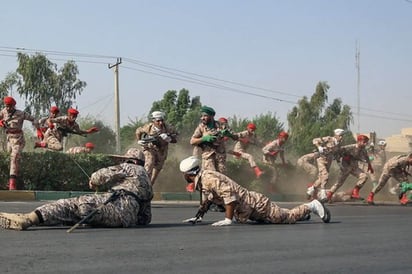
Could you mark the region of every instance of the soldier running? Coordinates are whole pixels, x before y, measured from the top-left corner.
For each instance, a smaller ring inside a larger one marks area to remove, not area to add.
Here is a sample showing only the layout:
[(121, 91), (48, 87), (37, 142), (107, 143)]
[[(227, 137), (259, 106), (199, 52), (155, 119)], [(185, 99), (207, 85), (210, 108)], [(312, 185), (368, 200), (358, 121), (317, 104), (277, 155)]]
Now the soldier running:
[(154, 185), (160, 172), (163, 167), (168, 155), (168, 151), (169, 143), (177, 143), (177, 131), (171, 126), (165, 123), (165, 113), (158, 111), (154, 111), (151, 115), (152, 121), (136, 129), (135, 134), (139, 144), (143, 147), (143, 151), (145, 155), (146, 161), (145, 167), (151, 179), (152, 186)]
[(44, 140), (40, 142), (35, 142), (35, 148), (45, 148), (56, 151), (60, 151), (63, 150), (63, 144), (62, 142), (64, 137), (68, 136), (68, 134), (75, 134), (82, 135), (91, 134), (99, 131), (98, 127), (92, 127), (87, 130), (82, 130), (79, 125), (76, 121), (79, 111), (73, 108), (69, 108), (66, 116), (61, 116), (53, 118), (48, 118), (48, 128), (44, 136)]
[(39, 128), (38, 121), (32, 116), (28, 113), (15, 108), (16, 102), (13, 97), (8, 96), (4, 98), (5, 109), (4, 107), (0, 112), (0, 127), (4, 128), (6, 132), (7, 138), (7, 150), (10, 154), (10, 162), (9, 179), (8, 184), (9, 190), (17, 190), (17, 185), (16, 181), (19, 174), (19, 169), (21, 157), (21, 154), (25, 146), (25, 140), (23, 130), (22, 131), (24, 120), (32, 122), (32, 124), (37, 130), (37, 134), (38, 138), (42, 138), (43, 134)]

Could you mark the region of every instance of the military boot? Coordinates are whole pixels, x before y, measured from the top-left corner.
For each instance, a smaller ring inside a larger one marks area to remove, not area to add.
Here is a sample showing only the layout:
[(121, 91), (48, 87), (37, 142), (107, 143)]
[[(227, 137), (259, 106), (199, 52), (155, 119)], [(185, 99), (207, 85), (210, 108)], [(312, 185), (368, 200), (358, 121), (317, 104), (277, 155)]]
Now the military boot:
[(32, 213), (24, 214), (18, 213), (14, 214), (8, 213), (0, 213), (0, 227), (1, 227), (5, 229), (18, 230), (25, 230), (30, 226), (39, 224), (39, 219), (36, 213), (34, 212), (30, 212)]
[(367, 198), (367, 203), (371, 205), (374, 205), (374, 193), (372, 192), (370, 192)]
[(253, 167), (253, 168), (257, 179), (261, 178), (260, 177), (263, 173), (262, 169), (261, 171), (260, 168), (257, 166)]

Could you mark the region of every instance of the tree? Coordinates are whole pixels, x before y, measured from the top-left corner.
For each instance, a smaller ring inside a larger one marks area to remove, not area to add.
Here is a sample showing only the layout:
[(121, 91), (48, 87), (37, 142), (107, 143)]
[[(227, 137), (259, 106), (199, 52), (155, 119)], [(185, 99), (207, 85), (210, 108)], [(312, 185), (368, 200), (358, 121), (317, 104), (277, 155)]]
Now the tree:
[(150, 112), (151, 113), (154, 111), (161, 111), (165, 113), (166, 117), (166, 122), (172, 125), (180, 132), (186, 132), (188, 128), (194, 129), (197, 125), (199, 121), (200, 113), (200, 109), (201, 105), (199, 97), (190, 98), (188, 89), (181, 89), (178, 94), (176, 90), (170, 90), (166, 92), (161, 100), (153, 102)]
[(290, 140), (288, 141), (292, 146), (294, 151), (299, 155), (308, 153), (314, 148), (312, 142), (313, 138), (323, 136), (331, 135), (334, 129), (339, 128), (347, 130), (353, 118), (350, 107), (346, 105), (342, 105), (342, 99), (334, 99), (330, 105), (327, 106), (329, 85), (325, 82), (322, 81), (317, 84), (315, 92), (309, 101), (307, 97), (303, 97), (287, 116), (289, 126)]
[(99, 131), (97, 133), (89, 134), (85, 137), (74, 134), (69, 134), (66, 145), (67, 143), (66, 149), (75, 146), (83, 146), (87, 142), (91, 142), (96, 146), (92, 153), (114, 153), (116, 144), (115, 134), (111, 127), (106, 125), (100, 120), (98, 120), (90, 116), (87, 116), (78, 120), (78, 122), (81, 129), (87, 129), (93, 126), (99, 127)]
[(9, 90), (15, 85), (17, 86), (17, 92), (25, 101), (25, 110), (38, 117), (48, 112), (52, 105), (57, 105), (63, 113), (74, 104), (76, 97), (81, 94), (82, 90), (86, 87), (86, 82), (76, 79), (79, 72), (76, 64), (72, 60), (65, 63), (62, 68), (58, 69), (57, 65), (48, 60), (45, 55), (37, 54), (31, 56), (21, 53), (17, 53), (18, 62), (18, 66), (15, 72), (8, 75), (4, 81), (0, 83), (0, 90), (2, 94)]

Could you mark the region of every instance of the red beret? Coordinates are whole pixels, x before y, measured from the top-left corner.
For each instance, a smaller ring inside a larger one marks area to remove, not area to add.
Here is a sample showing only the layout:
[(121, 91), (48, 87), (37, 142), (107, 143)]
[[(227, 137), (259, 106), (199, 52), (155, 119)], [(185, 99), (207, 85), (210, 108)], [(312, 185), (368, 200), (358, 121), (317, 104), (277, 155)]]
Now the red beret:
[(6, 96), (4, 99), (4, 104), (7, 105), (14, 105), (12, 106), (16, 105), (16, 102), (14, 98), (10, 96)]
[(221, 123), (228, 123), (228, 120), (226, 118), (222, 117), (217, 120)]
[(53, 106), (50, 108), (50, 112), (55, 114), (60, 112), (59, 108), (57, 106)]
[(247, 125), (247, 129), (256, 130), (256, 125), (254, 123), (250, 123)]
[(283, 131), (281, 131), (278, 136), (279, 138), (282, 137), (286, 139), (288, 139), (289, 135), (287, 132)]
[(368, 137), (365, 135), (358, 135), (357, 137), (357, 141), (363, 141), (368, 142), (369, 141), (369, 137)]
[(88, 141), (85, 145), (86, 148), (90, 148), (93, 149), (95, 147), (93, 143), (89, 142)]
[(69, 108), (68, 110), (68, 114), (77, 115), (79, 114), (78, 110), (77, 110), (73, 108)]

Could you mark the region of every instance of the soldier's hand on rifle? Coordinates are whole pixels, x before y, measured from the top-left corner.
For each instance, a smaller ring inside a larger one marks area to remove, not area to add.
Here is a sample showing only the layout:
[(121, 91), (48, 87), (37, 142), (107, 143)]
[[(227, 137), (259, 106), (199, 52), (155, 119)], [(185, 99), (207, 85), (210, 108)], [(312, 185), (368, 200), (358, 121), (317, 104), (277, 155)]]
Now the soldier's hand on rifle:
[(201, 141), (204, 142), (212, 142), (216, 141), (217, 137), (212, 135), (204, 135), (203, 137), (202, 135)]
[(98, 132), (100, 130), (96, 127), (92, 127), (85, 132), (90, 133)]
[(318, 147), (318, 151), (321, 155), (325, 150), (325, 148), (321, 146)]
[(173, 140), (172, 139), (167, 133), (163, 133), (159, 135), (163, 140), (169, 143)]

